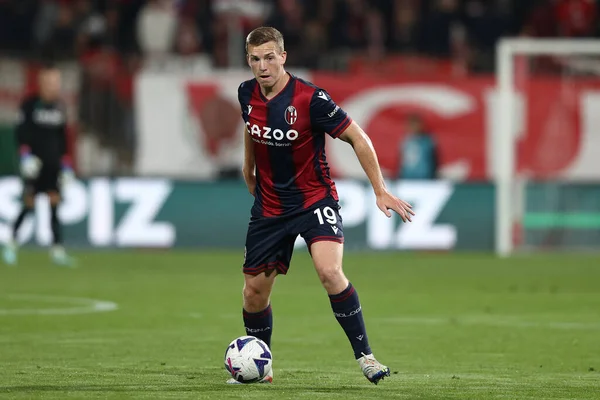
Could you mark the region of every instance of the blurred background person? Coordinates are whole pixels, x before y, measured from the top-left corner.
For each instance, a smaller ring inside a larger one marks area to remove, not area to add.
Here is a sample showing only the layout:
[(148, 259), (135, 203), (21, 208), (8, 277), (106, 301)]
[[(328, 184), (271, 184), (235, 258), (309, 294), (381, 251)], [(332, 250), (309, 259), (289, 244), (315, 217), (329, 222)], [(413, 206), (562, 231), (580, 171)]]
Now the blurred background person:
[(63, 246), (63, 236), (58, 214), (58, 207), (62, 198), (62, 186), (73, 179), (73, 173), (67, 147), (67, 117), (64, 103), (60, 100), (61, 80), (60, 71), (51, 66), (46, 66), (39, 72), (39, 90), (22, 102), (15, 131), (21, 160), (20, 169), (23, 186), (22, 208), (12, 227), (12, 237), (5, 246), (3, 253), (4, 261), (11, 266), (17, 263), (17, 235), (23, 221), (34, 209), (36, 196), (42, 193), (48, 195), (50, 206), (50, 223), (52, 234), (52, 246), (50, 254), (53, 262), (60, 265), (72, 265), (72, 260), (67, 255)]
[(422, 118), (419, 115), (413, 114), (407, 117), (407, 126), (408, 134), (402, 143), (400, 153), (401, 167), (399, 173), (399, 179), (422, 180), (429, 180), (436, 179), (438, 175), (439, 161), (437, 145), (433, 135), (425, 129)]

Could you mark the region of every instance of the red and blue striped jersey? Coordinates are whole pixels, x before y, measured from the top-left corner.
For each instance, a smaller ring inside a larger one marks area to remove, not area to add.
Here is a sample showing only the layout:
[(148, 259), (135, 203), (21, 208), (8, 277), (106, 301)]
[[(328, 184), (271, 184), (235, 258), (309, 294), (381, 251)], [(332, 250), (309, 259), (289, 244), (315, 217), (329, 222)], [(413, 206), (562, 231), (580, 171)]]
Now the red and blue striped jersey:
[(252, 215), (266, 217), (286, 216), (305, 210), (319, 202), (328, 199), (338, 202), (338, 197), (335, 185), (330, 175), (325, 153), (325, 133), (334, 138), (339, 137), (351, 123), (349, 116), (334, 102), (326, 91), (290, 74), (290, 78), (284, 89), (271, 99), (266, 99), (262, 93), (256, 79), (243, 82), (238, 89), (238, 96), (244, 121), (253, 144), (256, 162), (257, 185)]

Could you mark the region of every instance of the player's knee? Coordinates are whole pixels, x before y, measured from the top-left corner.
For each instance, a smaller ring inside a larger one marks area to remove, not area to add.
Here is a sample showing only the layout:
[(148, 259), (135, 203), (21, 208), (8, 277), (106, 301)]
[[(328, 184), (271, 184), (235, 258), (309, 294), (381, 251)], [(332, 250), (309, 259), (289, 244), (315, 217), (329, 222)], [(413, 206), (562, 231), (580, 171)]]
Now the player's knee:
[(348, 285), (348, 281), (343, 272), (341, 265), (335, 265), (322, 268), (318, 268), (318, 272), (319, 278), (323, 286), (329, 294), (335, 294), (340, 292), (344, 290)]
[(271, 290), (271, 286), (270, 282), (261, 280), (262, 281), (246, 281), (243, 289), (244, 307), (247, 311), (253, 312), (257, 312), (262, 310), (268, 306)]
[(34, 197), (32, 196), (25, 196), (23, 199), (23, 203), (26, 209), (33, 209), (34, 205)]
[(52, 206), (57, 206), (60, 202), (61, 199), (59, 194), (55, 192), (50, 192), (49, 194), (48, 192), (49, 201)]
[(250, 298), (254, 297), (259, 296), (261, 292), (259, 288), (250, 284), (246, 283), (243, 288), (243, 294), (244, 298)]

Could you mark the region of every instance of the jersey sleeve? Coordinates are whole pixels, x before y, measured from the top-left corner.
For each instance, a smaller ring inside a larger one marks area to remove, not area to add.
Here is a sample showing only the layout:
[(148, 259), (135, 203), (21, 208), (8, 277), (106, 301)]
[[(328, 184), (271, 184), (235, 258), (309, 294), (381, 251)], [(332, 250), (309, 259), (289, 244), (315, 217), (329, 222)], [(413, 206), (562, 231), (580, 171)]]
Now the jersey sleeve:
[(250, 104), (251, 92), (249, 86), (250, 86), (248, 82), (243, 82), (238, 89), (238, 99), (241, 109), (241, 116), (246, 124), (249, 120), (249, 113), (251, 105)]
[(18, 111), (15, 126), (15, 132), (16, 140), (21, 150), (25, 147), (30, 145), (30, 131), (31, 111), (30, 102), (26, 100), (21, 103)]
[(64, 162), (68, 157), (68, 118), (65, 104), (61, 104), (61, 110), (64, 116), (63, 122), (59, 128), (59, 150)]
[(311, 123), (314, 130), (329, 134), (331, 137), (336, 138), (340, 136), (346, 129), (352, 121), (345, 111), (336, 104), (325, 90), (317, 89), (313, 94), (310, 105), (310, 111)]

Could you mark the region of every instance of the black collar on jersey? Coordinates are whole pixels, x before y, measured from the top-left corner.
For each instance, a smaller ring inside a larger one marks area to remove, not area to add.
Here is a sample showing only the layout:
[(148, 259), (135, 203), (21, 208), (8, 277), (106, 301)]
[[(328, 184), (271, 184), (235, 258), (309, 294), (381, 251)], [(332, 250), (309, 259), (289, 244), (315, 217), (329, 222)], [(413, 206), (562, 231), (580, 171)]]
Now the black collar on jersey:
[(286, 73), (290, 78), (282, 90), (276, 94), (273, 98), (269, 99), (266, 98), (262, 92), (262, 91), (259, 86), (259, 92), (260, 96), (263, 101), (263, 102), (268, 103), (276, 99), (289, 88), (291, 83), (296, 80), (296, 77), (292, 74), (286, 71)]

